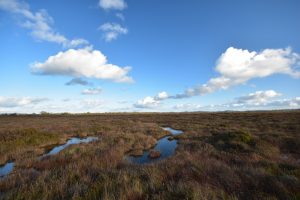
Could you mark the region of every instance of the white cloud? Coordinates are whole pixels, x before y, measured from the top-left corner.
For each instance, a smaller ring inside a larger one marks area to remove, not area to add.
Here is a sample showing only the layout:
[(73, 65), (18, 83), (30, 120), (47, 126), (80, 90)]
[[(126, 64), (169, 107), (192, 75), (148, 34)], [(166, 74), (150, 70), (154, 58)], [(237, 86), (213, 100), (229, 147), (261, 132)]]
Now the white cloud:
[(172, 108), (179, 111), (213, 111), (236, 110), (240, 111), (245, 110), (262, 110), (285, 109), (296, 109), (300, 108), (300, 97), (297, 97), (289, 99), (276, 99), (283, 95), (273, 90), (269, 90), (265, 91), (257, 91), (244, 96), (238, 97), (231, 101), (226, 103), (220, 104), (214, 104), (201, 106), (196, 104), (177, 104)]
[(57, 75), (70, 76), (78, 78), (79, 77), (92, 78), (99, 79), (112, 80), (116, 82), (133, 82), (133, 79), (127, 75), (131, 69), (131, 67), (124, 67), (122, 68), (116, 65), (111, 64), (107, 63), (107, 59), (100, 51), (84, 48), (86, 49), (70, 49), (68, 50), (49, 57), (45, 62), (38, 62), (34, 63), (31, 67), (34, 74), (45, 75)]
[(207, 83), (202, 86), (200, 92), (203, 93), (207, 93), (212, 92), (219, 89), (226, 89), (232, 86), (239, 85), (245, 83), (249, 80), (255, 78), (261, 78), (269, 76), (275, 74), (286, 74), (295, 77), (300, 77), (300, 71), (296, 71), (296, 65), (299, 65), (300, 57), (298, 54), (292, 52), (291, 48), (281, 49), (266, 49), (260, 52), (254, 52), (256, 51), (249, 52), (248, 50), (238, 49), (230, 47), (221, 56), (218, 60), (216, 67), (216, 71), (220, 73), (219, 77), (210, 79)]
[(136, 101), (138, 102), (134, 104), (134, 107), (139, 108), (153, 108), (158, 106), (160, 102), (154, 98), (152, 97), (148, 97), (150, 96), (146, 97), (143, 99)]
[(294, 97), (296, 98), (288, 99), (282, 99), (274, 101), (271, 102), (267, 104), (268, 106), (273, 107), (290, 108), (290, 109), (295, 108), (300, 108), (300, 97)]
[[(124, 102), (108, 102), (104, 100), (94, 99), (68, 99), (51, 100), (51, 101), (45, 98), (17, 97), (0, 97), (0, 113), (39, 113), (42, 111), (58, 113), (67, 112), (75, 113), (94, 112), (121, 112), (119, 111), (132, 112), (144, 111), (148, 108), (151, 112), (155, 111), (159, 112), (182, 111), (214, 111), (235, 110), (239, 111), (246, 110), (262, 110), (285, 109), (300, 109), (300, 97), (297, 97), (289, 99), (279, 99), (271, 98), (263, 103), (259, 104), (255, 104), (254, 102), (238, 103), (238, 102), (242, 97), (239, 97), (230, 102), (222, 104), (203, 105), (184, 103), (169, 107), (164, 107), (157, 101), (150, 97), (140, 101), (138, 105), (134, 106), (125, 106), (119, 107), (118, 105)], [(249, 96), (258, 92), (254, 92), (243, 97)], [(266, 95), (270, 97), (275, 95)]]
[(269, 103), (270, 100), (276, 97), (281, 96), (281, 94), (276, 92), (273, 90), (269, 90), (265, 91), (257, 91), (253, 93), (248, 94), (248, 95), (237, 98), (235, 104), (240, 105), (244, 104), (253, 105), (261, 105)]
[(221, 75), (215, 78), (211, 78), (207, 83), (187, 89), (184, 93), (173, 95), (168, 98), (175, 99), (181, 99), (204, 94), (211, 93), (217, 90), (225, 90), (231, 87), (247, 83), (250, 80), (256, 78), (261, 78), (269, 76), (276, 74), (285, 74), (295, 78), (300, 78), (300, 72), (299, 68), (300, 64), (300, 55), (296, 53), (292, 52), (291, 48), (281, 49), (265, 49), (259, 52), (253, 51), (251, 52), (247, 50), (239, 49), (232, 47), (230, 47), (221, 55), (216, 64), (215, 70)]
[(146, 97), (143, 99), (139, 100), (134, 104), (132, 105), (136, 108), (152, 108), (157, 107), (160, 103), (160, 101), (168, 98), (169, 97), (167, 93), (168, 92), (163, 91), (161, 92), (160, 92), (154, 97), (149, 97), (151, 96)]
[(235, 101), (228, 103), (217, 105), (215, 105), (215, 109), (218, 110), (262, 110), (281, 109), (295, 109), (300, 108), (300, 97), (294, 97), (296, 98), (288, 99), (279, 99), (275, 100), (271, 98), (262, 102), (258, 100), (249, 101), (241, 102)]
[(122, 10), (126, 8), (127, 6), (126, 2), (123, 0), (99, 0), (99, 6), (104, 9), (106, 10), (113, 9), (118, 10)]
[[(250, 52), (247, 50), (238, 49), (231, 47), (222, 54), (218, 60), (215, 68), (220, 74), (218, 77), (210, 79), (206, 84), (187, 89), (184, 93), (173, 95), (168, 95), (167, 92), (162, 92), (153, 97), (147, 97), (143, 100), (139, 100), (135, 105), (135, 107), (150, 107), (147, 105), (158, 105), (162, 100), (169, 99), (180, 99), (210, 93), (222, 89), (224, 90), (237, 85), (244, 84), (248, 81), (255, 78), (261, 78), (273, 75), (274, 74), (285, 74), (296, 78), (300, 77), (299, 64), (300, 66), (300, 55), (296, 53), (292, 52), (291, 48), (281, 49), (266, 49), (260, 52)], [(260, 91), (241, 97), (234, 102), (227, 104), (209, 106), (209, 108), (217, 108), (215, 106), (232, 108), (232, 107), (270, 105), (270, 99), (280, 96), (280, 94), (272, 90), (268, 91)], [(290, 105), (298, 105), (296, 101), (291, 101)], [(284, 104), (281, 101), (280, 104)], [(175, 106), (174, 108), (180, 108)]]
[(48, 100), (47, 98), (40, 98), (22, 97), (4, 97), (0, 96), (0, 107), (4, 108), (19, 107), (27, 106), (31, 105), (35, 105)]
[(100, 88), (88, 88), (90, 89), (86, 89), (81, 92), (81, 94), (86, 95), (97, 95), (101, 93), (102, 91), (102, 89)]
[(80, 46), (88, 46), (89, 44), (90, 43), (86, 40), (81, 38), (78, 39), (68, 40), (64, 43), (63, 42), (64, 47), (68, 48), (72, 48)]
[(167, 99), (169, 96), (167, 92), (163, 91), (159, 93), (158, 94), (155, 98), (155, 99), (160, 100)]
[(103, 36), (105, 40), (105, 41), (109, 42), (116, 39), (122, 34), (126, 34), (128, 33), (128, 29), (124, 27), (123, 28), (120, 24), (114, 23), (106, 23), (102, 25), (97, 29), (104, 31)]
[(31, 11), (29, 5), (23, 1), (15, 0), (0, 0), (0, 9), (4, 10), (18, 16), (22, 18), (21, 26), (30, 30), (31, 30), (31, 34), (34, 38), (38, 40), (52, 42), (60, 44), (65, 47), (70, 48), (80, 46), (87, 45), (90, 43), (86, 40), (81, 38), (70, 40), (63, 35), (55, 31), (51, 26), (54, 22), (51, 16), (49, 16), (46, 10), (42, 9), (35, 13)]
[(264, 110), (271, 109), (290, 109), (299, 108), (300, 106), (300, 97), (296, 97), (291, 99), (280, 99), (276, 98), (283, 95), (273, 90), (269, 90), (265, 91), (257, 91), (244, 96), (239, 97), (232, 101), (227, 103), (217, 105), (213, 105), (216, 110), (255, 110), (260, 109)]

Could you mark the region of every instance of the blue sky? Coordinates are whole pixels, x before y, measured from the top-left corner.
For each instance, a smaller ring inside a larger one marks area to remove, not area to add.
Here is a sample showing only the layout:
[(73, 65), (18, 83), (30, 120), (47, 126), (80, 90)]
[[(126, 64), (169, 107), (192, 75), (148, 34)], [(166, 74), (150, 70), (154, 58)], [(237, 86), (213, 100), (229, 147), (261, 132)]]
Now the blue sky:
[(0, 0), (0, 113), (9, 113), (14, 112), (29, 113), (45, 111), (52, 112), (91, 112), (162, 111), (203, 111), (274, 109), (292, 109), (300, 107), (300, 50), (299, 1), (266, 0), (250, 1), (227, 0), (223, 1), (171, 0), (159, 1), (135, 0), (78, 0), (74, 1), (50, 0), (39, 1), (35, 0)]

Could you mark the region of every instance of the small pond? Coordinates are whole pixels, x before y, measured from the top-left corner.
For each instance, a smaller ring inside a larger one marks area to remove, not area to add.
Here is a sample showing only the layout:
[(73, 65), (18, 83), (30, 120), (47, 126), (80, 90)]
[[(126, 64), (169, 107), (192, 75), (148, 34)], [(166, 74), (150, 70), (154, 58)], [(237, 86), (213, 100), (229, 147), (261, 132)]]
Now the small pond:
[(5, 176), (10, 173), (13, 169), (14, 165), (14, 162), (8, 162), (4, 165), (0, 166), (0, 178)]
[[(143, 155), (139, 156), (127, 156), (126, 158), (129, 162), (137, 164), (145, 164), (159, 161), (167, 158), (175, 154), (175, 152), (177, 145), (177, 141), (176, 139), (170, 140), (171, 139), (169, 138), (173, 136), (167, 136), (165, 137), (164, 137), (159, 140), (154, 148), (146, 151), (144, 151)], [(164, 130), (168, 131), (173, 135), (178, 135), (183, 133), (184, 132), (180, 130), (176, 130), (169, 127), (165, 127)], [(159, 151), (161, 155), (157, 158), (150, 158), (149, 156), (150, 150), (152, 150)]]
[(87, 143), (94, 141), (98, 139), (97, 137), (92, 137), (82, 138), (82, 139), (77, 137), (73, 137), (69, 139), (65, 144), (57, 146), (53, 148), (47, 153), (41, 156), (42, 157), (53, 155), (54, 155), (58, 153), (63, 150), (69, 146), (74, 144)]
[[(89, 137), (83, 138), (73, 137), (69, 139), (65, 144), (57, 146), (54, 146), (50, 151), (43, 155), (38, 158), (42, 158), (48, 156), (54, 155), (58, 153), (69, 146), (74, 144), (87, 143), (97, 140), (99, 139), (96, 137)], [(5, 176), (12, 172), (12, 171), (14, 167), (14, 162), (7, 162), (5, 165), (1, 166), (0, 167), (0, 178)]]

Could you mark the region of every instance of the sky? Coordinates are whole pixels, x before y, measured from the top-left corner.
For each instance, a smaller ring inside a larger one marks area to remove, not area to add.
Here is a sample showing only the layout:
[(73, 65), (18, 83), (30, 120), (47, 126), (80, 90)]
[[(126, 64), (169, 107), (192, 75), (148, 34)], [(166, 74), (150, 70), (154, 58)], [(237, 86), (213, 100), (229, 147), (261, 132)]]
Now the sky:
[(54, 113), (68, 112), (72, 113), (95, 112), (162, 112), (248, 110), (300, 109), (300, 2), (296, 0), (184, 0), (151, 0), (76, 0), (72, 1), (62, 0), (0, 0), (0, 113), (39, 113), (43, 111)]

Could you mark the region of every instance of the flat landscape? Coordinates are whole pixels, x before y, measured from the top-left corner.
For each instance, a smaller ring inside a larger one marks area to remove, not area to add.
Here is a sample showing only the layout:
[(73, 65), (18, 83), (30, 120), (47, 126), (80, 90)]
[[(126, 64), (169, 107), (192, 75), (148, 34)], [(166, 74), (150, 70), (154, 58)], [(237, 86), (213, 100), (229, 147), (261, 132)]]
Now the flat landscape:
[[(2, 167), (8, 162), (15, 163), (11, 172), (0, 178), (0, 199), (296, 199), (300, 199), (300, 110), (287, 111), (218, 112), (172, 113), (80, 114), (0, 115), (0, 162)], [(133, 163), (128, 159), (131, 155), (140, 156), (140, 152), (153, 149), (159, 139), (171, 134), (161, 127), (170, 127), (184, 132), (167, 139), (177, 141), (175, 153), (169, 157), (148, 163)], [(41, 156), (50, 150), (54, 146), (66, 143), (68, 139), (73, 137), (82, 138), (93, 137), (98, 139), (85, 143), (73, 144), (53, 155)]]
[(8, 0), (0, 0), (0, 200), (300, 200), (300, 25), (300, 0), (161, 0)]

